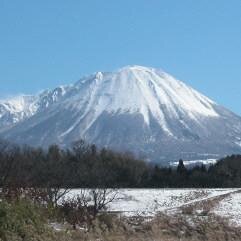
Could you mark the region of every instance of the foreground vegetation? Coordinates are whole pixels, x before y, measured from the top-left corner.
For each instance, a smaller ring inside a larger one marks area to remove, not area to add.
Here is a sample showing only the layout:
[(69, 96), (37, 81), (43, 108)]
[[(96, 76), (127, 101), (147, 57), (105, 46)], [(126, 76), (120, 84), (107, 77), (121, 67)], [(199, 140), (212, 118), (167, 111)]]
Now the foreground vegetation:
[[(83, 212), (85, 208), (80, 202), (66, 201), (55, 206), (49, 205), (45, 202), (39, 201), (37, 202), (28, 196), (28, 192), (22, 193), (22, 197), (11, 199), (3, 197), (0, 203), (0, 240), (5, 241), (101, 241), (99, 240), (108, 241), (171, 241), (186, 240), (184, 241), (213, 240), (240, 240), (241, 234), (241, 229), (230, 226), (226, 220), (213, 215), (205, 211), (201, 213), (197, 214), (192, 207), (186, 206), (180, 209), (180, 212), (175, 214), (165, 214), (161, 213), (152, 219), (147, 220), (140, 217), (127, 218), (116, 214), (109, 213), (103, 210), (93, 217), (90, 210)], [(89, 219), (91, 215), (91, 220), (89, 223)]]
[[(115, 213), (106, 212), (107, 205), (115, 199), (115, 190), (121, 187), (153, 187), (157, 188), (164, 187), (241, 187), (241, 156), (235, 155), (228, 157), (209, 167), (201, 166), (187, 169), (180, 159), (178, 168), (169, 168), (152, 165), (136, 159), (131, 154), (122, 154), (104, 149), (99, 150), (93, 145), (88, 145), (80, 140), (70, 149), (61, 150), (56, 144), (46, 149), (15, 146), (5, 142), (0, 142), (0, 241), (88, 241), (118, 241), (127, 240), (134, 241), (205, 240), (240, 240), (241, 229), (230, 226), (227, 221), (207, 212), (195, 213), (193, 206), (187, 207), (174, 214), (158, 214), (155, 218), (147, 220), (140, 217), (127, 218)], [(77, 197), (67, 200), (63, 198), (70, 188), (82, 188), (86, 188)]]
[(82, 141), (75, 143), (71, 149), (61, 149), (55, 145), (51, 146), (47, 151), (40, 148), (31, 148), (27, 146), (21, 147), (11, 145), (5, 142), (0, 142), (0, 187), (62, 187), (66, 188), (97, 187), (122, 188), (147, 187), (158, 188), (199, 187), (203, 188), (222, 187), (241, 187), (241, 155), (235, 155), (227, 157), (220, 161), (216, 164), (208, 168), (204, 166), (199, 166), (188, 169), (184, 166), (181, 160), (177, 168), (165, 167), (146, 163), (136, 159), (131, 154), (122, 154), (104, 149), (99, 150), (93, 145), (88, 145)]

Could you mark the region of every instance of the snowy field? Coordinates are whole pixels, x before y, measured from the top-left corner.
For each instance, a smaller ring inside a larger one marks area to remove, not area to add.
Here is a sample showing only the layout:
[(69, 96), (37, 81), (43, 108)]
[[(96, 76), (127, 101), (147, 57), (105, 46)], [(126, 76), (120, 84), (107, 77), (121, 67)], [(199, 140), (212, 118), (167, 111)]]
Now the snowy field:
[(219, 204), (215, 207), (214, 212), (216, 214), (220, 216), (228, 218), (231, 223), (236, 226), (240, 226), (241, 228), (241, 192), (236, 192), (231, 194), (219, 202)]
[[(108, 211), (121, 213), (122, 215), (129, 216), (138, 216), (151, 217), (160, 212), (177, 212), (181, 208), (186, 205), (199, 203), (204, 202), (208, 200), (219, 200), (211, 212), (223, 217), (227, 217), (232, 223), (241, 226), (241, 189), (119, 189), (116, 198), (108, 207)], [(81, 191), (77, 189), (72, 191), (66, 196), (70, 198), (77, 196)]]

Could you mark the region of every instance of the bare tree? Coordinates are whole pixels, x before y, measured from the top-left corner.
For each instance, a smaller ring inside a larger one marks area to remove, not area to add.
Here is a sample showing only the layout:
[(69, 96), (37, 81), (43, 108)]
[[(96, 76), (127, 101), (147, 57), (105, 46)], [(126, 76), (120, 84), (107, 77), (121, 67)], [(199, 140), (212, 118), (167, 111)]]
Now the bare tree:
[(42, 204), (47, 205), (50, 207), (57, 207), (60, 202), (61, 204), (61, 199), (65, 199), (63, 198), (69, 193), (71, 189), (60, 188), (56, 188), (56, 187), (54, 188), (30, 188), (25, 191), (25, 195), (30, 197), (34, 202)]
[(94, 219), (98, 214), (98, 213), (104, 210), (106, 210), (107, 206), (114, 201), (117, 197), (118, 193), (117, 189), (112, 189), (100, 188), (96, 188), (98, 189), (93, 189), (89, 190), (90, 199), (91, 201), (89, 202), (93, 203), (93, 211)]
[(65, 195), (70, 192), (71, 189), (67, 189), (55, 187), (56, 188), (46, 188), (46, 191), (47, 203), (54, 207), (56, 207), (57, 206), (59, 201), (63, 198), (64, 198)]
[(81, 189), (77, 196), (63, 201), (60, 209), (64, 215), (64, 216), (73, 226), (75, 229), (77, 224), (81, 225), (86, 224), (89, 228), (93, 222), (97, 217), (99, 213), (106, 210), (108, 205), (112, 202), (117, 198), (118, 191), (114, 189)]

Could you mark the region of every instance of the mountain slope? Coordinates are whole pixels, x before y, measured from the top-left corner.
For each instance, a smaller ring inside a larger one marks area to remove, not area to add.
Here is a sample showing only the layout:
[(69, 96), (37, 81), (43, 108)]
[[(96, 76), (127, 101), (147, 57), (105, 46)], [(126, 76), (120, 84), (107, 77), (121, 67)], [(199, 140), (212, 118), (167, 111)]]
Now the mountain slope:
[[(92, 143), (123, 151), (131, 151), (143, 158), (159, 162), (163, 162), (179, 158), (196, 159), (220, 156), (241, 151), (240, 141), (241, 133), (241, 118), (222, 107), (190, 87), (159, 70), (140, 66), (127, 66), (115, 72), (107, 73), (100, 72), (83, 78), (73, 85), (49, 91), (34, 98), (30, 105), (34, 111), (24, 111), (20, 120), (12, 123), (10, 128), (1, 132), (2, 137), (34, 145), (46, 146), (53, 143), (67, 145), (76, 140), (83, 138)], [(0, 120), (1, 126), (6, 125)]]
[(3, 129), (12, 127), (13, 125), (25, 120), (25, 119), (29, 118), (37, 113), (46, 109), (59, 100), (66, 92), (65, 87), (59, 87), (51, 91), (45, 91), (35, 96), (31, 95), (20, 95), (7, 100), (0, 100), (0, 130)]

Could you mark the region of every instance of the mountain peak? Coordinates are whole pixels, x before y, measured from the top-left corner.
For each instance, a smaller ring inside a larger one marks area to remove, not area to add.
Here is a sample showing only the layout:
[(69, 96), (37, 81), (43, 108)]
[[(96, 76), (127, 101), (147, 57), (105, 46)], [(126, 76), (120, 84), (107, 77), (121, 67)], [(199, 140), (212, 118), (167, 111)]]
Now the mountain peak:
[(101, 80), (103, 79), (103, 73), (99, 71), (99, 72), (96, 73), (96, 79)]
[(128, 65), (123, 67), (119, 69), (118, 68), (118, 72), (127, 71), (135, 71), (133, 72), (138, 71), (148, 71), (150, 72), (156, 69), (153, 68), (139, 65)]

